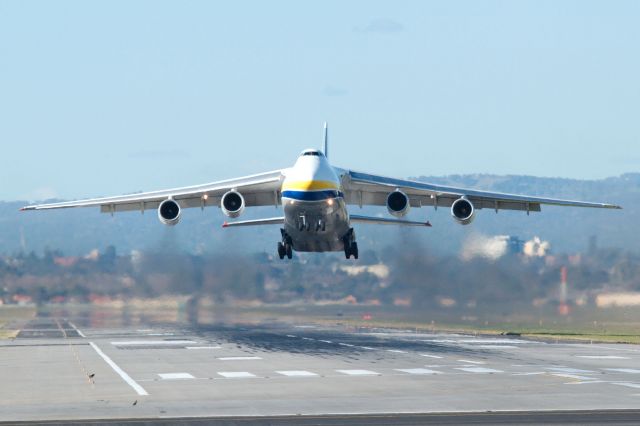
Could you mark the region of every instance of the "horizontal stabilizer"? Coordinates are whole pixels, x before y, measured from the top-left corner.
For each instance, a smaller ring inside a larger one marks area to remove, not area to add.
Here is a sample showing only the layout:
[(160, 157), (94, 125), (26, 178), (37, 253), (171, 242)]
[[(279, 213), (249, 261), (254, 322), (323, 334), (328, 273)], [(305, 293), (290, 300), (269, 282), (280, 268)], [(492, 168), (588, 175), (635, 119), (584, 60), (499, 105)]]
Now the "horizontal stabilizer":
[(284, 224), (284, 217), (273, 217), (275, 218), (258, 219), (254, 220), (250, 220), (230, 222), (224, 222), (222, 226), (225, 228), (230, 227), (249, 226), (268, 225), (272, 225), (276, 224), (280, 225)]
[(388, 218), (381, 218), (368, 216), (354, 215), (350, 215), (351, 222), (356, 223), (380, 224), (389, 225), (416, 226), (422, 226), (431, 227), (430, 222), (409, 221), (405, 220)]

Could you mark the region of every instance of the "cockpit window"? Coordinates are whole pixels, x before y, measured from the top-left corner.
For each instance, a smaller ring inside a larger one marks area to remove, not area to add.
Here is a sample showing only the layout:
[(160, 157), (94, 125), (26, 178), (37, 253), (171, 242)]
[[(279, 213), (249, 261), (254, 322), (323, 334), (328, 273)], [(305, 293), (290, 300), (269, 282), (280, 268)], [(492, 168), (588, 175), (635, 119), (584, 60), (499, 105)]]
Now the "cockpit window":
[(320, 152), (318, 151), (307, 151), (302, 153), (303, 156), (320, 156)]

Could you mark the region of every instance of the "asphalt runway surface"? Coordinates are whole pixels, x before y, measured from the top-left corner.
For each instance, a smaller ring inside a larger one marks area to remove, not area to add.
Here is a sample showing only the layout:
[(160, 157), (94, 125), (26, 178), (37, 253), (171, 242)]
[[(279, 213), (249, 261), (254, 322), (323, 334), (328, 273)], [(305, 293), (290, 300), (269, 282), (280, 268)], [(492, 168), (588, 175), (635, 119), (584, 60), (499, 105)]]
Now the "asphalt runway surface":
[(0, 420), (5, 422), (55, 420), (61, 424), (75, 419), (80, 424), (151, 424), (163, 421), (176, 424), (329, 424), (535, 424), (640, 424), (640, 381), (640, 345), (555, 343), (503, 336), (476, 336), (383, 329), (355, 329), (342, 326), (328, 327), (308, 323), (286, 324), (271, 320), (256, 324), (95, 326), (84, 322), (82, 318), (45, 317), (23, 324), (16, 339), (0, 341), (0, 368), (3, 376), (0, 391)]

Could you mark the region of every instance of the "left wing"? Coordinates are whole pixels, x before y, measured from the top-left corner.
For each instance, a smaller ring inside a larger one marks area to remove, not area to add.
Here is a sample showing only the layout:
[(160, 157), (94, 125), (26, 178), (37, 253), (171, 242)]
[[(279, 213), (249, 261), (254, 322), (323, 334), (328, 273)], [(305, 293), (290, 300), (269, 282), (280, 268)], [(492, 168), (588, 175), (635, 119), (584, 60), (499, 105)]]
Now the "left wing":
[(341, 170), (343, 190), (347, 204), (364, 205), (386, 205), (387, 196), (391, 192), (398, 189), (406, 193), (410, 200), (411, 206), (417, 207), (424, 206), (436, 206), (450, 207), (455, 200), (464, 197), (471, 201), (476, 209), (488, 208), (496, 210), (521, 210), (529, 212), (541, 211), (541, 205), (548, 205), (582, 207), (617, 209), (622, 209), (618, 205), (603, 203), (586, 202), (501, 193), (444, 186), (408, 180), (398, 179), (369, 174), (348, 170)]
[(254, 206), (279, 205), (281, 183), (287, 169), (258, 174), (245, 177), (221, 181), (200, 185), (111, 197), (87, 199), (75, 201), (25, 206), (21, 210), (41, 210), (80, 207), (100, 207), (102, 213), (112, 213), (124, 211), (142, 211), (150, 209), (157, 209), (160, 203), (169, 198), (178, 202), (181, 208), (200, 207), (220, 205), (221, 197), (228, 191), (233, 189), (241, 193), (245, 200), (245, 206), (249, 207)]

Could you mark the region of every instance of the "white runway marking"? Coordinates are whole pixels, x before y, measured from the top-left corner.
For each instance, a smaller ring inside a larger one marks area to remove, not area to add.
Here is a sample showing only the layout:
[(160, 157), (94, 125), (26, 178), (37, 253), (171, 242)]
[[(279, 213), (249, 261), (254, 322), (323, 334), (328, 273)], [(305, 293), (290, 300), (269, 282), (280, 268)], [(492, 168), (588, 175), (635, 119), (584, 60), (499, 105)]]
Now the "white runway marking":
[(520, 349), (520, 347), (508, 345), (478, 345), (474, 347), (485, 349)]
[(165, 345), (169, 346), (176, 345), (197, 344), (197, 342), (192, 340), (139, 340), (137, 341), (123, 341), (111, 342), (112, 345), (117, 346), (141, 346), (148, 345), (152, 346), (161, 345)]
[(640, 374), (640, 370), (636, 369), (622, 368), (607, 368), (604, 370), (611, 371), (624, 373), (633, 374)]
[(511, 375), (516, 376), (524, 376), (539, 375), (543, 375), (547, 373), (545, 372), (523, 372), (521, 373), (514, 373)]
[(194, 379), (195, 377), (188, 373), (160, 373), (159, 376), (164, 380), (187, 379)]
[(292, 377), (311, 377), (318, 376), (318, 374), (312, 372), (301, 370), (295, 370), (291, 371), (276, 371), (276, 373), (287, 376)]
[(564, 373), (571, 373), (569, 374), (578, 373), (594, 373), (594, 371), (581, 369), (569, 368), (552, 367), (547, 369), (551, 370)]
[(137, 394), (142, 396), (149, 395), (147, 391), (141, 386), (136, 382), (113, 361), (96, 345), (92, 342), (89, 342), (90, 345), (107, 364), (130, 386), (135, 390)]
[(337, 343), (340, 345), (348, 347), (354, 347), (354, 345), (353, 344), (341, 343)]
[(575, 356), (579, 358), (592, 359), (622, 359), (626, 360), (630, 359), (629, 357), (610, 355), (577, 355)]
[(470, 363), (471, 364), (476, 364), (480, 365), (481, 364), (485, 364), (485, 362), (481, 361), (476, 361), (463, 359), (459, 359), (458, 362)]
[(226, 378), (251, 378), (258, 377), (253, 374), (248, 372), (220, 372), (216, 373)]
[(253, 356), (236, 356), (234, 357), (221, 357), (217, 358), (218, 360), (225, 361), (229, 361), (248, 360), (259, 360), (263, 359), (261, 357)]
[(481, 367), (458, 367), (457, 370), (466, 371), (464, 372), (479, 373), (483, 374), (492, 373), (503, 373), (503, 371), (489, 368)]
[(408, 352), (400, 350), (389, 349), (386, 351), (394, 353), (400, 353), (405, 354)]
[(318, 340), (321, 342), (331, 344), (334, 342), (327, 340)]
[(437, 359), (441, 359), (443, 357), (441, 356), (426, 354), (420, 354), (421, 356), (431, 358)]
[(288, 335), (285, 336), (291, 338), (295, 338), (298, 336), (288, 334)]
[(569, 378), (579, 380), (591, 381), (595, 380), (595, 379), (591, 377), (565, 373), (550, 373), (553, 375), (558, 377)]
[(367, 370), (363, 370), (355, 369), (353, 370), (336, 370), (337, 372), (348, 375), (353, 376), (362, 376), (381, 375), (378, 373), (373, 371)]
[(364, 346), (360, 346), (360, 348), (368, 350), (376, 350), (375, 348)]
[(397, 371), (404, 372), (410, 374), (420, 375), (441, 374), (441, 372), (433, 370), (421, 368), (416, 368), (412, 369), (394, 369)]
[(535, 343), (539, 342), (531, 342), (523, 340), (511, 339), (465, 339), (463, 340), (459, 340), (459, 342), (464, 343), (470, 343), (493, 344), (514, 344)]
[(85, 336), (84, 333), (76, 327), (74, 323), (68, 321), (68, 323), (82, 338), (86, 338), (86, 334)]
[(193, 350), (199, 350), (216, 349), (221, 349), (221, 346), (187, 346), (186, 349)]
[(612, 384), (622, 386), (633, 388), (640, 388), (640, 384), (635, 383), (621, 382), (612, 383)]
[(315, 341), (315, 339), (313, 338), (306, 337), (302, 337), (303, 340)]
[(146, 336), (172, 336), (175, 334), (173, 333), (146, 333)]

